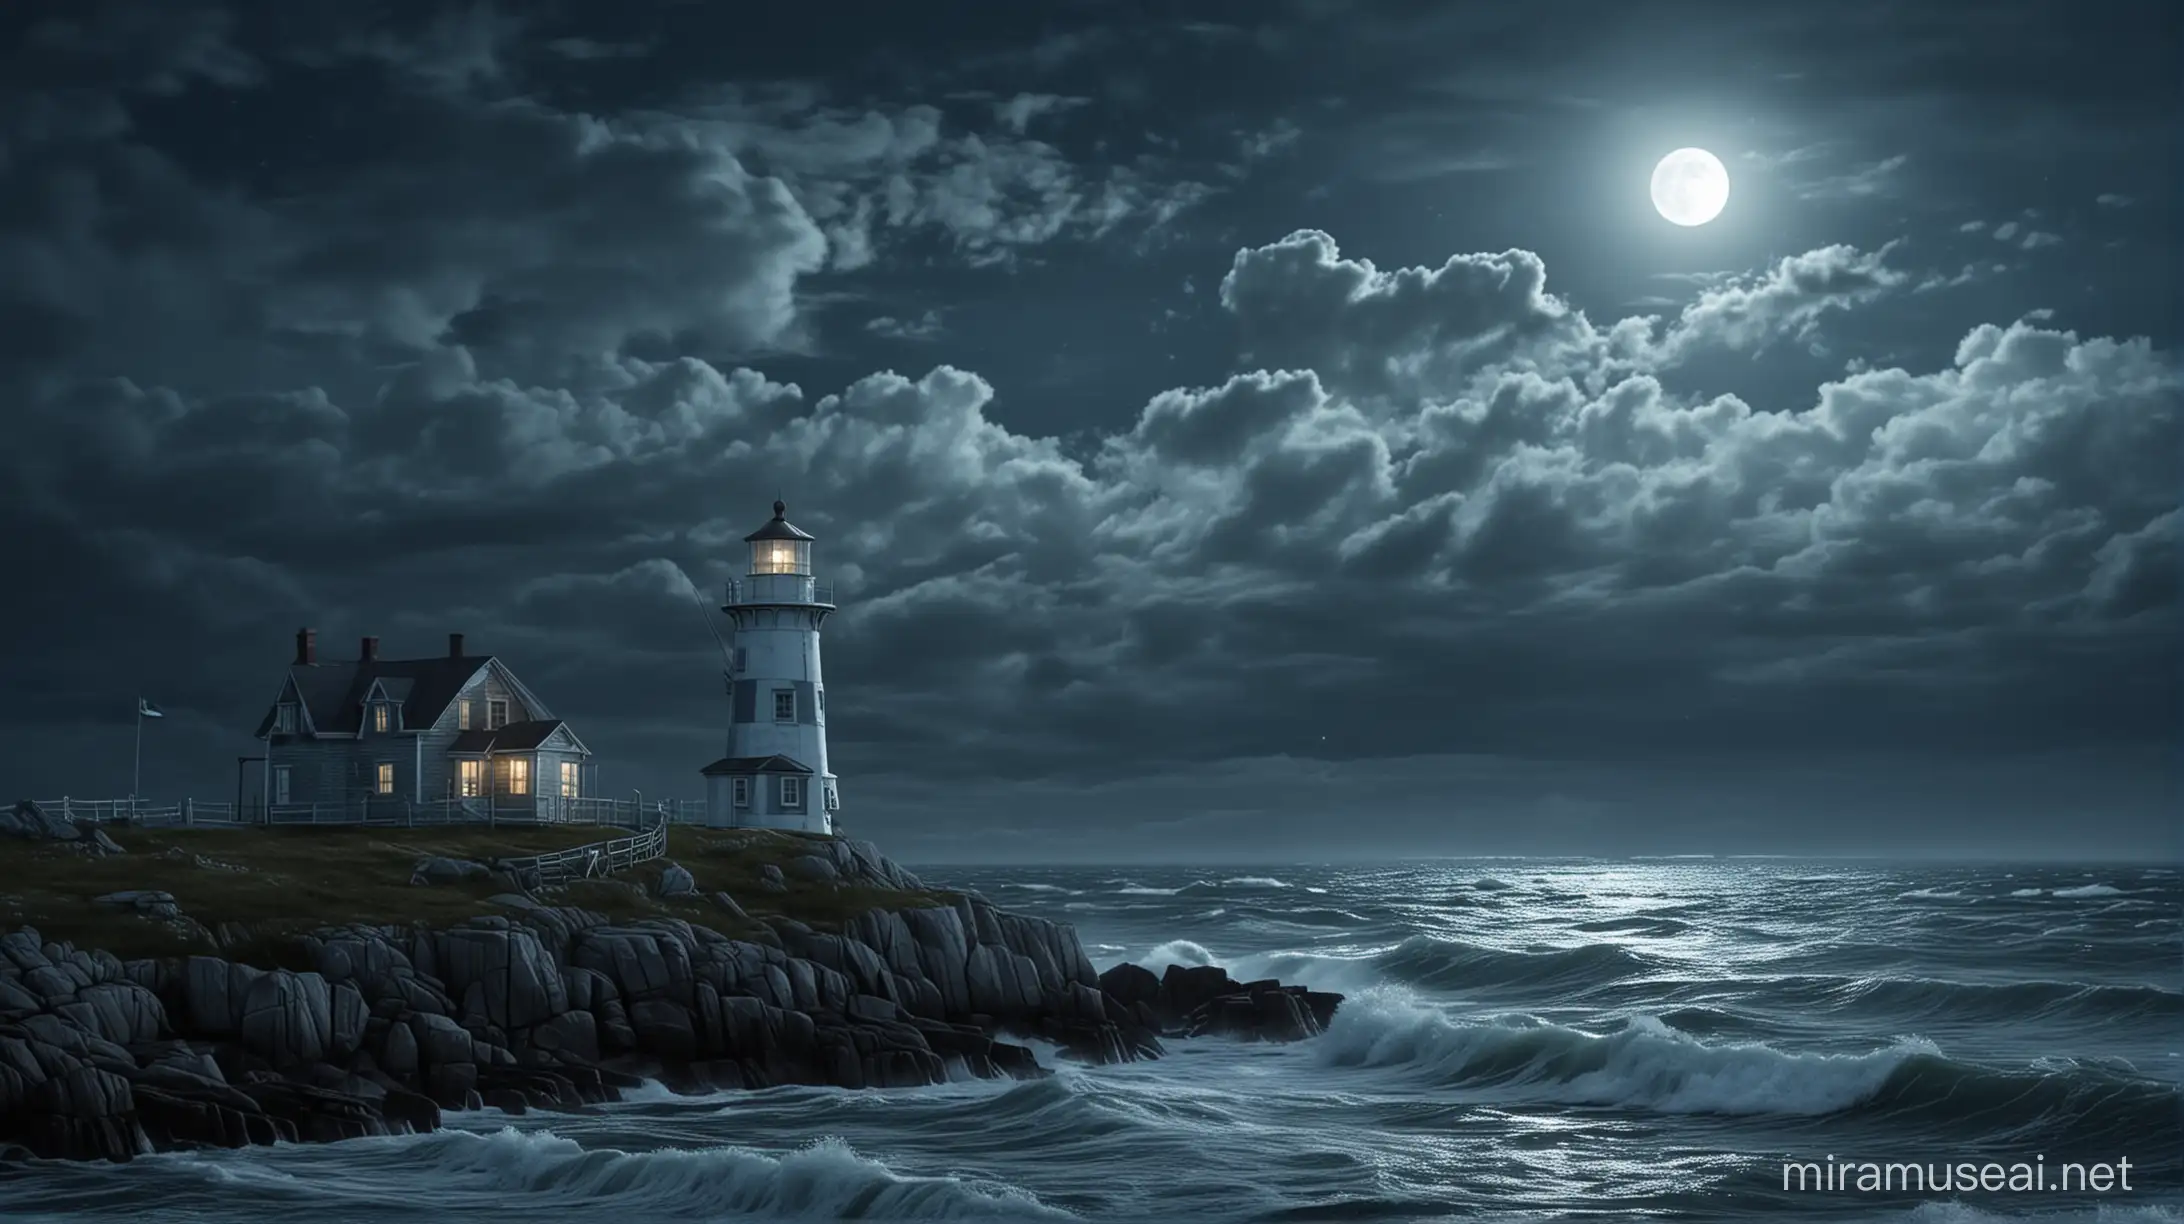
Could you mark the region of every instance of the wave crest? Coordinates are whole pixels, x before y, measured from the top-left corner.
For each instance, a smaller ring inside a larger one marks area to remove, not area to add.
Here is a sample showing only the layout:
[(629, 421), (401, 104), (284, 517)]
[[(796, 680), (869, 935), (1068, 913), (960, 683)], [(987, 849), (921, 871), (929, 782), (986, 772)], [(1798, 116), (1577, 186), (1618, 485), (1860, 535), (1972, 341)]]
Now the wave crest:
[(1026, 1191), (1005, 1184), (900, 1174), (832, 1139), (777, 1156), (737, 1147), (630, 1152), (607, 1148), (589, 1149), (549, 1131), (502, 1130), (483, 1134), (451, 1130), (417, 1138), (412, 1160), (443, 1172), (466, 1174), (491, 1182), (495, 1191), (533, 1194), (654, 1215), (696, 1215), (703, 1218), (764, 1212), (793, 1218), (955, 1220), (1008, 1219), (1071, 1220), (1075, 1216), (1043, 1204)]
[(1336, 1066), (1401, 1069), (1448, 1087), (1493, 1090), (1528, 1099), (1678, 1113), (1814, 1116), (1856, 1112), (1976, 1134), (2007, 1128), (2058, 1133), (2078, 1142), (2117, 1141), (2173, 1125), (2180, 1099), (2177, 1085), (2097, 1066), (2076, 1065), (2064, 1070), (2006, 1070), (1950, 1059), (1923, 1038), (1903, 1038), (1883, 1048), (1855, 1054), (1784, 1051), (1759, 1042), (1708, 1043), (1650, 1016), (1630, 1016), (1621, 1029), (1597, 1035), (1517, 1015), (1483, 1023), (1458, 1023), (1395, 992), (1371, 992), (1348, 1002), (1321, 1042), (1322, 1059)]
[(1428, 1074), (1447, 1086), (1515, 1088), (1526, 1094), (1570, 1103), (1640, 1107), (1670, 1113), (1823, 1115), (1838, 1112), (1875, 1097), (1906, 1059), (1935, 1052), (1931, 1044), (1913, 1041), (1861, 1055), (1793, 1054), (1757, 1043), (1708, 1045), (1649, 1016), (1632, 1017), (1622, 1030), (1600, 1036), (1519, 1016), (1481, 1024), (1460, 1024), (1396, 995), (1374, 994), (1346, 1003), (1343, 1014), (1324, 1037), (1324, 1057), (1337, 1066), (1404, 1067)]

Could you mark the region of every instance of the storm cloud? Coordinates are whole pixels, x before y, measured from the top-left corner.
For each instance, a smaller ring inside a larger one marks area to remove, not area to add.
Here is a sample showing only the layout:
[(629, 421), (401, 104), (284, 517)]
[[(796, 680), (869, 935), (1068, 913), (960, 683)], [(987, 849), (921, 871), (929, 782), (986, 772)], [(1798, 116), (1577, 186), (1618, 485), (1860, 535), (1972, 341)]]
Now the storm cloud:
[[(332, 643), (374, 632), (390, 654), (431, 653), (449, 630), (508, 660), (599, 752), (608, 788), (689, 795), (725, 724), (715, 650), (692, 599), (742, 572), (742, 536), (784, 495), (843, 604), (825, 642), (845, 822), (931, 854), (1214, 854), (1257, 830), (1283, 852), (1847, 850), (1830, 820), (1873, 834), (1932, 817), (1897, 846), (1932, 851), (2007, 804), (2020, 835), (2073, 811), (2114, 848), (2151, 844), (2178, 666), (2180, 371), (2170, 334), (2077, 327), (2068, 312), (1920, 288), (1993, 238), (1945, 226), (1812, 244), (1700, 278), (1670, 307), (1637, 311), (1565, 290), (1550, 251), (1505, 243), (1383, 264), (1349, 251), (1342, 227), (1240, 226), (1256, 176), (1298, 147), (1233, 162), (1234, 142), (1068, 140), (1121, 104), (1040, 90), (1041, 68), (1005, 64), (964, 96), (696, 76), (642, 91), (583, 78), (644, 62), (646, 41), (605, 31), (575, 55), (572, 31), (512, 20), (351, 25), (334, 10), (303, 39), (255, 14), (103, 5), (31, 32), (49, 58), (6, 107), (4, 167), (26, 190), (0, 216), (0, 374), (10, 401), (1, 511), (8, 781), (39, 795), (123, 790), (134, 694), (167, 706), (147, 790), (221, 795), (303, 623)], [(1095, 286), (1098, 251), (1194, 280), (1191, 377), (1077, 390), (1107, 406), (1061, 420), (980, 364), (952, 305), (1004, 291), (1157, 345), (1158, 304)], [(176, 126), (233, 106), (265, 126), (331, 79), (368, 120), (315, 154), (300, 118), (263, 158)], [(1346, 805), (1377, 817), (1338, 839)]]

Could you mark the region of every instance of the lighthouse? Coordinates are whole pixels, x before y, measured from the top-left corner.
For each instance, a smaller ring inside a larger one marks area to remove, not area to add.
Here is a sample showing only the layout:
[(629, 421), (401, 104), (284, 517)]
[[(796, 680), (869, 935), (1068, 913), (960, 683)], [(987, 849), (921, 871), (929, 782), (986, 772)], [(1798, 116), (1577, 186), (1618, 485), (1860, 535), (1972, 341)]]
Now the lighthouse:
[(821, 667), (820, 636), (823, 623), (835, 607), (830, 588), (816, 584), (810, 559), (814, 537), (787, 521), (785, 503), (775, 501), (772, 519), (748, 536), (750, 569), (746, 577), (729, 582), (722, 610), (731, 621), (727, 666), (732, 709), (725, 756), (705, 767), (707, 825), (715, 827), (750, 827), (832, 834), (838, 801), (837, 780), (829, 768), (826, 744), (826, 699)]

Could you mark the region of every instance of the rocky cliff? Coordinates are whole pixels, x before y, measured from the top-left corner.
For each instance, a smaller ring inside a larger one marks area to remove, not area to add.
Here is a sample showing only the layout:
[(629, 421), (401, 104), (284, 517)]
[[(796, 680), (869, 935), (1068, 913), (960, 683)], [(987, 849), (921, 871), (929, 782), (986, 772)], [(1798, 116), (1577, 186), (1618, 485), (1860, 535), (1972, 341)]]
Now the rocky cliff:
[[(913, 908), (864, 910), (824, 932), (783, 914), (753, 919), (728, 895), (713, 899), (732, 935), (680, 917), (614, 919), (550, 896), (510, 891), (489, 898), (499, 912), (444, 925), (340, 925), (282, 938), (276, 967), (216, 953), (124, 959), (23, 928), (0, 938), (0, 1142), (42, 1157), (119, 1159), (171, 1147), (333, 1139), (437, 1127), (441, 1108), (562, 1109), (607, 1100), (646, 1077), (686, 1090), (804, 1084), (862, 1087), (922, 1085), (957, 1076), (1045, 1075), (1026, 1040), (1050, 1041), (1061, 1056), (1102, 1063), (1159, 1056), (1162, 1036), (1209, 1034), (1284, 1040), (1313, 1035), (1328, 1023), (1340, 998), (1269, 982), (1237, 984), (1218, 969), (1171, 969), (1163, 979), (1133, 965), (1096, 975), (1071, 927), (1001, 911), (974, 894)], [(919, 894), (924, 885), (863, 843), (825, 838), (787, 869), (856, 886)], [(177, 922), (171, 895), (113, 898), (151, 921)], [(418, 888), (448, 868), (419, 863)], [(670, 869), (655, 887), (684, 886)]]

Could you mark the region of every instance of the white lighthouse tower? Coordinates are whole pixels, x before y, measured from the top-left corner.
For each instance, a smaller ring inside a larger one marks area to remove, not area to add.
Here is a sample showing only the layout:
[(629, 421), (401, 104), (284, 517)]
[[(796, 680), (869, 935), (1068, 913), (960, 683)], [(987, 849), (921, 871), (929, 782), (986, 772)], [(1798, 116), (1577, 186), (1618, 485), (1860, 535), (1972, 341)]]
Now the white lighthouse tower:
[(811, 567), (812, 536), (785, 520), (786, 505), (776, 500), (772, 519), (746, 538), (752, 550), (748, 577), (729, 582), (723, 610), (730, 619), (729, 674), (732, 711), (726, 756), (705, 768), (708, 826), (751, 827), (831, 833), (838, 804), (837, 780), (829, 768), (826, 744), (826, 705), (820, 655), (820, 627), (834, 608), (831, 589), (816, 584)]

